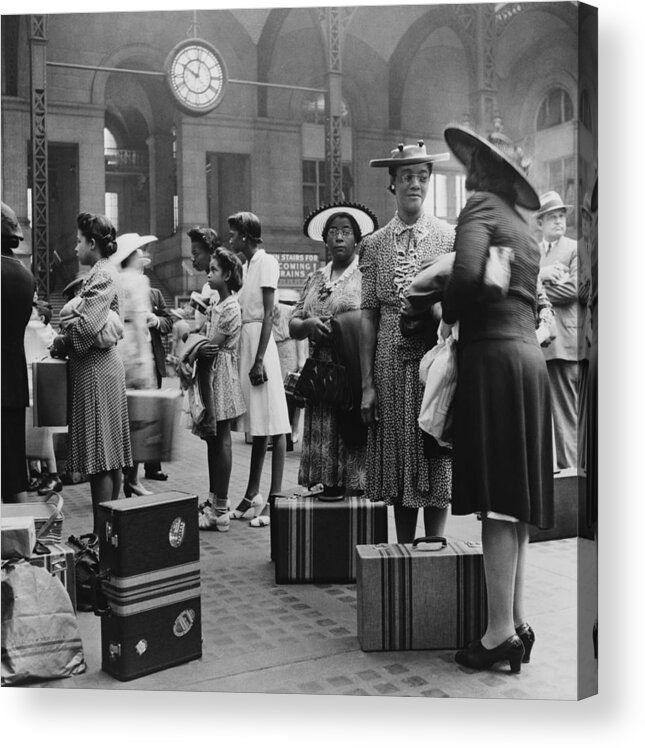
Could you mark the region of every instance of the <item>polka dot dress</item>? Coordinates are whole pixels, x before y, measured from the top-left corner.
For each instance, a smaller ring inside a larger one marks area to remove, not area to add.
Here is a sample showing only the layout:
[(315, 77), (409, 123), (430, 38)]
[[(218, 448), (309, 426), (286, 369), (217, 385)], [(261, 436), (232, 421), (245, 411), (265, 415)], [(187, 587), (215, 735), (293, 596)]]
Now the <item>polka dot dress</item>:
[(449, 224), (424, 215), (412, 226), (408, 226), (396, 216), (387, 225), (364, 240), (360, 266), (363, 274), (361, 307), (380, 311), (374, 365), (374, 374), (379, 412), (379, 421), (369, 429), (366, 472), (366, 493), (368, 498), (411, 508), (435, 507), (444, 509), (450, 502), (452, 477), (450, 456), (438, 455), (427, 458), (424, 453), (424, 436), (417, 423), (423, 397), (423, 386), (419, 379), (419, 363), (426, 350), (424, 342), (416, 337), (402, 338), (399, 328), (400, 297), (424, 261), (453, 250), (454, 230)]

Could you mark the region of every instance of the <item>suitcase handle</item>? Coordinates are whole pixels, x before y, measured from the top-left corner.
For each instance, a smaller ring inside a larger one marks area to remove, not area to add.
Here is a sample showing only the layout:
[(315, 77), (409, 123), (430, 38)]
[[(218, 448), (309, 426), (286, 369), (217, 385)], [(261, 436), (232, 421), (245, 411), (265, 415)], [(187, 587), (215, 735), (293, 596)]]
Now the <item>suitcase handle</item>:
[[(47, 495), (47, 497), (43, 503), (52, 508), (50, 515), (37, 534), (37, 538), (45, 537), (56, 520), (62, 518), (63, 499), (62, 495), (54, 491), (50, 491)], [(55, 509), (53, 502), (50, 500), (54, 497), (57, 498)]]
[[(429, 551), (434, 552), (444, 550), (447, 546), (447, 541), (445, 537), (439, 536), (426, 536), (415, 539), (413, 542), (413, 548), (415, 548), (421, 543), (438, 543), (441, 545), (437, 548), (427, 549)], [(427, 550), (425, 549), (417, 549), (420, 550)]]

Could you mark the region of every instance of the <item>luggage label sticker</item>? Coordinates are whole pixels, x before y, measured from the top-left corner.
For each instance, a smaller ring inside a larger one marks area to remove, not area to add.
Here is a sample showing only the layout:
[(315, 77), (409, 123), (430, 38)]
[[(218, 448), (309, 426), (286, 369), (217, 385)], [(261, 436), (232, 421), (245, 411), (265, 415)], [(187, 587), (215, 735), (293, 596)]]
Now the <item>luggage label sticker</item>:
[(176, 517), (172, 522), (170, 527), (169, 538), (170, 545), (174, 548), (178, 548), (183, 542), (185, 537), (186, 523), (181, 517)]
[(140, 639), (135, 646), (136, 653), (140, 656), (142, 656), (147, 650), (148, 645), (146, 640), (144, 639)]
[(196, 615), (194, 610), (189, 608), (182, 611), (177, 617), (173, 626), (173, 634), (177, 637), (181, 637), (185, 635), (189, 632), (193, 625)]

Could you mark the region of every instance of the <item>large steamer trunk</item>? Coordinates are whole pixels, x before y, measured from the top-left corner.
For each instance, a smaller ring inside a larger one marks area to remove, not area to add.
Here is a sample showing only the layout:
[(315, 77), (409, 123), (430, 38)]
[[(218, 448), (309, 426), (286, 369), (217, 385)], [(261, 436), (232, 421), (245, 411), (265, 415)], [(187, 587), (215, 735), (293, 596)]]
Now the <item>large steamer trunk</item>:
[(170, 491), (156, 495), (109, 502), (100, 505), (100, 555), (103, 593), (107, 602), (107, 611), (101, 618), (102, 669), (119, 680), (128, 681), (202, 656), (198, 512), (196, 495), (177, 491)]

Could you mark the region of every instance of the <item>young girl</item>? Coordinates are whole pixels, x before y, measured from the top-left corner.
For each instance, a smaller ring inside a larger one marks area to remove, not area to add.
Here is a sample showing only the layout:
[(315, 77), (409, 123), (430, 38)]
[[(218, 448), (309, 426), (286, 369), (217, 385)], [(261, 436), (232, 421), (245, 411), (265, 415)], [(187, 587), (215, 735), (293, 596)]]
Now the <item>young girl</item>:
[(222, 248), (216, 248), (209, 263), (208, 283), (211, 289), (219, 294), (219, 302), (211, 307), (206, 333), (210, 341), (200, 348), (198, 356), (198, 375), (207, 415), (194, 428), (194, 432), (206, 441), (207, 446), (210, 492), (209, 501), (200, 508), (199, 525), (200, 529), (224, 532), (229, 531), (230, 519), (227, 511), (229, 482), (232, 462), (231, 443), (231, 424), (246, 411), (238, 370), (238, 351), (242, 325), (241, 310), (235, 294), (242, 286), (242, 265), (234, 253)]

